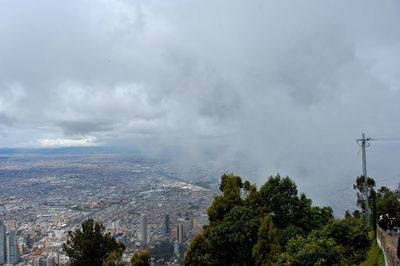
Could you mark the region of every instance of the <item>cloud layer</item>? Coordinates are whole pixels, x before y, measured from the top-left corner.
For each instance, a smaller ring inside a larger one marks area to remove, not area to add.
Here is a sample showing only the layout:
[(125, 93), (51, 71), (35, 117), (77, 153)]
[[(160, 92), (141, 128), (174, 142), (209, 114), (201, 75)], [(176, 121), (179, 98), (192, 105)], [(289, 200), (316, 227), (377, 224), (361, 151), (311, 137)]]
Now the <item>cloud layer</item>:
[[(0, 146), (131, 145), (153, 153), (172, 148), (177, 154), (200, 162), (213, 153), (213, 159), (225, 163), (239, 162), (232, 169), (261, 182), (265, 176), (277, 172), (293, 176), (301, 188), (321, 203), (331, 203), (342, 197), (343, 187), (350, 187), (361, 167), (357, 155), (358, 148), (354, 141), (364, 131), (371, 136), (400, 137), (399, 115), (400, 111), (400, 5), (398, 1), (253, 1), (109, 1), (4, 1), (0, 3)], [(388, 165), (398, 153), (398, 144), (386, 142), (371, 150), (369, 173), (378, 180), (400, 173), (400, 168), (395, 163)]]

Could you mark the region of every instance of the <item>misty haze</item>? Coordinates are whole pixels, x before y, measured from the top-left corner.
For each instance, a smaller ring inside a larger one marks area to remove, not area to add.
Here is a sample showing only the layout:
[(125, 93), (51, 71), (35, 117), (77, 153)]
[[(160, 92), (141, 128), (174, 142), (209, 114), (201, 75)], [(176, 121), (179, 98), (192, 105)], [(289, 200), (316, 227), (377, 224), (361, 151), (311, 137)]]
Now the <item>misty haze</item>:
[[(233, 243), (215, 244), (213, 235), (221, 225), (250, 214), (249, 210), (229, 211), (246, 206), (257, 211), (257, 224), (249, 253), (252, 258), (243, 264), (240, 257), (235, 258), (237, 265), (281, 265), (288, 260), (294, 265), (303, 265), (290, 248), (299, 235), (309, 240), (311, 232), (346, 216), (376, 224), (380, 215), (388, 213), (388, 219), (400, 219), (400, 122), (400, 2), (394, 0), (382, 1), (235, 1), (146, 1), (104, 0), (96, 1), (0, 0), (0, 265), (107, 265), (131, 265), (141, 260), (156, 265), (235, 265), (230, 260), (195, 260), (195, 244), (208, 242), (209, 259), (214, 257), (212, 250), (228, 246)], [(105, 232), (124, 247), (113, 246), (97, 259), (83, 262), (72, 255), (74, 237), (70, 233), (80, 229), (89, 220), (103, 224)], [(286, 230), (294, 221), (281, 221), (273, 203), (261, 206), (266, 202), (292, 185), (296, 189), (293, 197), (321, 215), (321, 224), (295, 224), (297, 229)], [(362, 141), (363, 132), (368, 139), (365, 144), (367, 176), (376, 183), (368, 188), (377, 193), (377, 209), (365, 208)], [(272, 253), (262, 258), (257, 247), (263, 226), (276, 226), (279, 245), (269, 247)], [(375, 245), (369, 242), (360, 254), (341, 263), (356, 265), (367, 259), (367, 251)], [(387, 209), (383, 199), (393, 191), (397, 210)], [(221, 214), (217, 204), (229, 198), (223, 209), (227, 212)], [(327, 256), (321, 265), (334, 265)], [(238, 222), (231, 226), (252, 227)], [(395, 250), (397, 239), (392, 235)]]

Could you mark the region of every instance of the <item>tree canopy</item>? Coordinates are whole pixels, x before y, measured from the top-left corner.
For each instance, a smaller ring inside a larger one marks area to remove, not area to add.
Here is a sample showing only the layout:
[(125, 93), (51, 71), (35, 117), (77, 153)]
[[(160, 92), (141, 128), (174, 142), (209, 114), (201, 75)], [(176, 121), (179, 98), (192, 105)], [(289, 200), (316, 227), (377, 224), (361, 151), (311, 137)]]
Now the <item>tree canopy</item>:
[(384, 215), (388, 214), (390, 217), (394, 217), (400, 220), (400, 189), (398, 188), (391, 190), (386, 187), (382, 187), (378, 190), (377, 195), (377, 211), (378, 216), (380, 215)]
[(279, 175), (269, 177), (258, 191), (256, 185), (246, 181), (242, 181), (240, 177), (232, 174), (226, 174), (221, 177), (221, 195), (216, 196), (208, 211), (210, 223), (205, 229), (203, 233), (195, 237), (189, 247), (184, 259), (184, 265), (274, 265), (278, 263), (286, 265), (288, 257), (298, 256), (300, 262), (304, 255), (295, 253), (296, 250), (302, 249), (306, 250), (310, 247), (314, 248), (313, 254), (321, 254), (321, 264), (335, 261), (334, 256), (322, 258), (327, 249), (331, 250), (331, 254), (340, 250), (344, 256), (343, 249), (347, 247), (336, 241), (335, 236), (328, 235), (324, 236), (319, 248), (317, 233), (327, 226), (333, 222), (333, 210), (329, 207), (323, 207), (313, 206), (311, 199), (307, 198), (305, 194), (299, 194), (295, 182), (288, 177), (283, 178)]
[(307, 237), (299, 236), (293, 238), (289, 241), (286, 247), (286, 252), (280, 255), (279, 261), (284, 264), (288, 262), (292, 265), (296, 266), (309, 265), (358, 265), (364, 260), (371, 243), (363, 222), (361, 219), (351, 217), (349, 218), (335, 221), (331, 221), (320, 229), (312, 231)]
[(252, 253), (252, 249), (257, 240), (257, 233), (260, 221), (255, 212), (248, 208), (241, 206), (235, 206), (224, 218), (221, 222), (215, 225), (212, 229), (208, 231), (207, 236), (210, 244), (211, 256), (213, 264), (218, 265), (253, 265)]
[(106, 259), (104, 263), (103, 261), (103, 266), (123, 266), (125, 265), (123, 261), (122, 260), (121, 255), (114, 251), (112, 252), (111, 252), (109, 256)]
[(69, 238), (63, 246), (66, 253), (69, 257), (71, 261), (71, 265), (82, 266), (101, 266), (107, 257), (114, 251), (116, 257), (120, 257), (125, 249), (124, 245), (113, 238), (110, 233), (105, 233), (105, 228), (101, 223), (97, 223), (92, 219), (87, 219), (82, 224), (82, 228), (69, 232)]
[(210, 252), (210, 248), (208, 242), (204, 236), (204, 235), (200, 233), (193, 238), (186, 254), (183, 261), (184, 265), (189, 265), (206, 266), (210, 265), (211, 257)]
[(137, 252), (132, 256), (131, 261), (132, 266), (150, 266), (150, 253), (147, 251), (140, 251), (142, 252)]
[(272, 265), (275, 263), (280, 252), (280, 248), (278, 240), (277, 230), (272, 221), (272, 216), (268, 215), (262, 218), (261, 224), (258, 230), (257, 237), (257, 241), (252, 250), (255, 265), (260, 266), (267, 266)]

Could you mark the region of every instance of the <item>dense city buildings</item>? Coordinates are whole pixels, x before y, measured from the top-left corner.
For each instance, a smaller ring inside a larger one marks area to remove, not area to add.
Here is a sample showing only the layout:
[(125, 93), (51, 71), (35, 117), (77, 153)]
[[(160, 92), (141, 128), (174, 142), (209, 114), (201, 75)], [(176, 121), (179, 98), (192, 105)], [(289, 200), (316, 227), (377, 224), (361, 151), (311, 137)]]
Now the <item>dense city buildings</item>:
[[(62, 245), (67, 240), (68, 232), (79, 228), (84, 219), (91, 218), (102, 223), (115, 238), (127, 247), (122, 259), (128, 261), (134, 252), (145, 247), (150, 250), (165, 245), (171, 247), (171, 256), (174, 256), (174, 240), (178, 241), (178, 250), (182, 253), (192, 237), (199, 232), (208, 221), (206, 211), (217, 191), (209, 188), (217, 188), (217, 174), (210, 174), (211, 167), (205, 168), (189, 167), (166, 161), (148, 160), (138, 157), (109, 153), (93, 153), (85, 154), (57, 152), (30, 153), (4, 152), (0, 154), (0, 216), (5, 222), (0, 221), (0, 261), (0, 265), (6, 263), (8, 258), (16, 265), (68, 265), (69, 260), (63, 250)], [(154, 264), (163, 265), (164, 254), (160, 254)]]

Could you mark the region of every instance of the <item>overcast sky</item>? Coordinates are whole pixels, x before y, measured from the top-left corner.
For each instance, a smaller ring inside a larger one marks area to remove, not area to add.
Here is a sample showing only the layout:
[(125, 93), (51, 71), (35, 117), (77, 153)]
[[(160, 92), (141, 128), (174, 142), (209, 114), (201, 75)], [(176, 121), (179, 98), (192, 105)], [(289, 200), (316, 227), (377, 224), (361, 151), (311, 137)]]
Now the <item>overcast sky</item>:
[[(301, 188), (318, 202), (331, 204), (351, 192), (351, 185), (361, 170), (359, 148), (355, 141), (363, 132), (372, 137), (400, 138), (400, 5), (399, 1), (192, 1), (12, 1), (0, 0), (0, 146), (5, 147), (45, 147), (97, 145), (138, 147), (153, 154), (170, 150), (187, 159), (201, 162), (213, 153), (213, 159), (223, 163), (239, 162), (253, 171), (233, 169), (259, 183), (267, 176), (278, 172), (293, 177)], [(400, 179), (391, 177), (400, 173), (400, 142), (377, 141), (368, 149), (369, 173), (378, 180), (396, 184)]]

